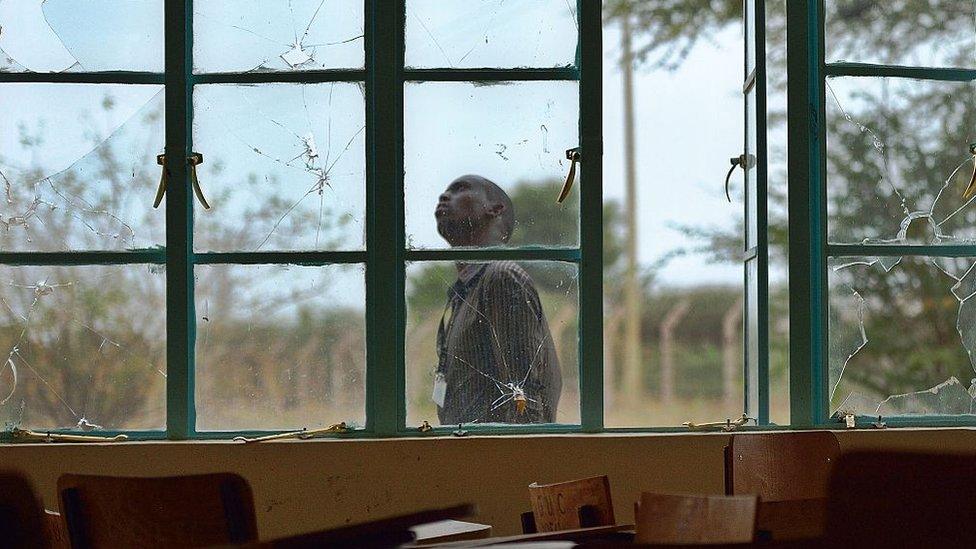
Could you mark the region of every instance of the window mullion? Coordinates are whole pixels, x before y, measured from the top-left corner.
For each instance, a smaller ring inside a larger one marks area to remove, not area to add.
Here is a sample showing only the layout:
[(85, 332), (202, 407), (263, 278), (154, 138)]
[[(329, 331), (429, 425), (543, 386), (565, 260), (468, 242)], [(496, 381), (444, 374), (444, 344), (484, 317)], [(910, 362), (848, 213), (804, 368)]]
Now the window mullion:
[(367, 429), (379, 435), (394, 435), (405, 422), (404, 362), (403, 351), (405, 318), (404, 291), (404, 257), (405, 237), (403, 181), (403, 65), (405, 0), (365, 0), (366, 92), (367, 123), (366, 127), (367, 247), (366, 299), (367, 361), (366, 390)]
[(195, 326), (192, 251), (192, 203), (189, 196), (188, 165), (186, 160), (191, 152), (192, 85), (190, 80), (192, 48), (192, 0), (165, 0), (165, 99), (166, 153), (165, 164), (168, 180), (166, 204), (167, 311), (167, 433), (170, 440), (191, 438), (195, 431), (194, 373), (194, 332)]
[(603, 150), (602, 127), (602, 54), (602, 3), (597, 0), (579, 0), (577, 12), (579, 16), (579, 47), (578, 60), (580, 75), (580, 144), (583, 160), (580, 165), (581, 257), (579, 295), (580, 348), (579, 352), (581, 425), (584, 431), (601, 431), (604, 426), (603, 329), (603, 224), (602, 213), (603, 201), (602, 182)]
[(825, 374), (827, 334), (826, 297), (826, 205), (824, 171), (824, 135), (822, 130), (824, 117), (823, 3), (819, 0), (811, 2), (787, 2), (787, 25), (788, 113), (788, 168), (789, 174), (788, 197), (789, 233), (790, 400), (791, 424), (802, 427), (818, 425), (826, 418), (826, 378)]

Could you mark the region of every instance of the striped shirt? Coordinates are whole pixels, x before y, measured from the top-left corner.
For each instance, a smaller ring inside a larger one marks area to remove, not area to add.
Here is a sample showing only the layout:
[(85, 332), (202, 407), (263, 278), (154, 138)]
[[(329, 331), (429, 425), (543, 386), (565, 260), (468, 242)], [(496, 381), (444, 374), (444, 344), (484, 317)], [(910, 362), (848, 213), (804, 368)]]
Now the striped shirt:
[(560, 367), (548, 324), (538, 294), (529, 275), (517, 264), (505, 260), (483, 264), (469, 276), (461, 276), (449, 289), (447, 303), (437, 336), (438, 372), (447, 384), (443, 406), (437, 408), (440, 424), (453, 425), (464, 423), (554, 423), (562, 384)]

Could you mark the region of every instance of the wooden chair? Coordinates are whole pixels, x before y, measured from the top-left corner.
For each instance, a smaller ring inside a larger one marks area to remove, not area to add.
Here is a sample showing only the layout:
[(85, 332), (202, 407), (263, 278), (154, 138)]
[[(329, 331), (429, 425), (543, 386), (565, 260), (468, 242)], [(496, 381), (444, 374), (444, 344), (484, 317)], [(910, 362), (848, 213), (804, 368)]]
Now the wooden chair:
[(49, 547), (46, 525), (43, 508), (30, 483), (22, 474), (10, 471), (0, 471), (0, 547), (11, 549)]
[(143, 478), (73, 475), (64, 475), (58, 481), (59, 498), (72, 548), (103, 547), (193, 547), (250, 542), (258, 539), (252, 493), (248, 484), (242, 477), (227, 473), (175, 477)]
[(71, 545), (69, 540), (66, 526), (62, 516), (59, 513), (45, 509), (45, 527), (49, 543), (50, 549), (70, 549)]
[(546, 485), (532, 484), (528, 487), (533, 512), (522, 515), (524, 533), (547, 532), (614, 525), (615, 521), (608, 477), (602, 476)]
[(840, 454), (839, 444), (832, 433), (824, 431), (738, 434), (732, 436), (725, 450), (726, 495), (757, 495), (762, 502), (825, 498), (831, 469)]
[(636, 543), (649, 544), (720, 544), (748, 543), (755, 540), (758, 498), (754, 496), (718, 496), (672, 495), (649, 493), (642, 493), (636, 512)]
[(838, 461), (829, 485), (829, 504), (827, 510), (826, 540), (829, 547), (974, 547), (976, 537), (976, 456), (943, 455), (885, 452), (844, 454)]

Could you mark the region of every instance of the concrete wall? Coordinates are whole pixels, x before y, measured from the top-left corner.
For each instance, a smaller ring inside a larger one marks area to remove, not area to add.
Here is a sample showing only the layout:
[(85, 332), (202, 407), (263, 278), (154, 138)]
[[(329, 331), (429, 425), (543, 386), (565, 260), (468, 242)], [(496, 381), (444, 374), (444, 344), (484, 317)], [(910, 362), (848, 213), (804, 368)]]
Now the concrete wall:
[[(720, 434), (633, 435), (440, 438), (415, 439), (282, 441), (248, 446), (227, 442), (146, 442), (99, 445), (32, 444), (0, 446), (0, 468), (25, 470), (50, 509), (56, 507), (55, 480), (66, 472), (139, 476), (156, 476), (225, 471), (237, 472), (249, 480), (254, 491), (261, 538), (269, 538), (454, 503), (475, 502), (480, 512), (473, 520), (494, 525), (496, 535), (519, 532), (519, 514), (528, 509), (526, 486), (533, 481), (548, 482), (601, 474), (609, 474), (619, 521), (632, 520), (632, 505), (641, 490), (680, 493), (723, 493), (722, 449), (728, 436)], [(843, 450), (883, 448), (976, 453), (976, 430), (915, 430), (838, 432)]]

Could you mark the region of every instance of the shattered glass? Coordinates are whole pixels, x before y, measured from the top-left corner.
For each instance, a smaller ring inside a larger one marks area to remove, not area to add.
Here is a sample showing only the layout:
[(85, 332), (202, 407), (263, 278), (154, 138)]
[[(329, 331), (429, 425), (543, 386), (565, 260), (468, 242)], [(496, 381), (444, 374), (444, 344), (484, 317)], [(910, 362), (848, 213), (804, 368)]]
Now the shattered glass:
[(0, 267), (0, 418), (6, 429), (79, 429), (85, 431), (105, 429), (160, 429), (165, 427), (166, 314), (144, 314), (148, 311), (165, 311), (165, 276), (161, 267), (154, 265), (115, 266)]
[(135, 71), (162, 72), (164, 43), (163, 0), (85, 0), (83, 7), (75, 0), (0, 0), (0, 72), (31, 72), (44, 73), (110, 71)]
[(575, 64), (578, 30), (576, 0), (520, 0), (516, 2), (501, 0), (406, 0), (406, 66), (414, 68), (510, 68), (533, 67), (537, 68), (568, 67)]
[(290, 265), (201, 265), (196, 267), (196, 382), (197, 428), (201, 430), (283, 429), (320, 428), (343, 421), (352, 427), (365, 424), (365, 300), (364, 267), (356, 265), (300, 266)]
[[(405, 131), (404, 151), (406, 230), (409, 246), (415, 248), (446, 248), (447, 244), (438, 233), (434, 213), (439, 197), (453, 180), (465, 174), (480, 175), (494, 182), (509, 195), (514, 205), (515, 225), (509, 246), (577, 246), (579, 241), (579, 186), (586, 183), (577, 178), (570, 199), (559, 205), (556, 200), (570, 167), (565, 150), (578, 146), (578, 84), (574, 82), (506, 82), (490, 85), (471, 83), (408, 83), (405, 87)], [(520, 212), (543, 212), (547, 215), (520, 216)], [(554, 223), (558, 219), (569, 223)]]
[(205, 162), (198, 170), (201, 184), (213, 207), (209, 212), (198, 209), (194, 220), (195, 246), (199, 251), (360, 250), (365, 246), (365, 111), (362, 87), (353, 83), (324, 83), (320, 84), (204, 85), (194, 87), (194, 148), (205, 152)]
[(209, 0), (194, 3), (194, 73), (234, 72), (271, 72), (362, 68), (364, 64), (363, 4), (361, 0)]
[(7, 251), (125, 250), (161, 246), (165, 241), (165, 216), (151, 207), (161, 173), (154, 156), (162, 152), (164, 135), (164, 95), (159, 85), (2, 84), (0, 88), (0, 102), (5, 108), (0, 125), (0, 249)]
[(831, 243), (860, 244), (920, 244), (935, 245), (976, 243), (976, 199), (962, 199), (974, 171), (974, 156), (969, 147), (976, 139), (976, 106), (971, 83), (940, 82), (893, 78), (850, 78), (829, 78), (827, 85), (828, 195), (828, 238)]
[(973, 398), (976, 393), (976, 300), (976, 258), (914, 257), (832, 258), (829, 264), (829, 385), (832, 411), (865, 415), (953, 415), (974, 413)]
[(853, 62), (916, 66), (976, 68), (976, 33), (973, 28), (976, 17), (976, 2), (970, 0), (826, 0), (824, 4), (826, 60), (830, 62)]
[[(407, 392), (407, 425), (438, 424), (437, 381), (439, 371), (445, 375), (445, 385), (441, 397), (446, 405), (463, 407), (464, 423), (527, 422), (534, 411), (545, 410), (547, 394), (554, 392), (550, 367), (558, 362), (561, 379), (561, 391), (554, 416), (555, 423), (579, 424), (578, 307), (578, 270), (574, 264), (534, 261), (521, 263), (501, 262), (476, 263), (467, 289), (457, 285), (459, 273), (454, 262), (420, 262), (407, 264), (406, 388)], [(509, 274), (518, 274), (517, 283), (510, 283)], [(439, 340), (444, 342), (443, 352), (439, 352)], [(525, 323), (511, 322), (521, 318)], [(541, 312), (534, 308), (541, 303)], [(443, 312), (444, 327), (440, 329)]]

